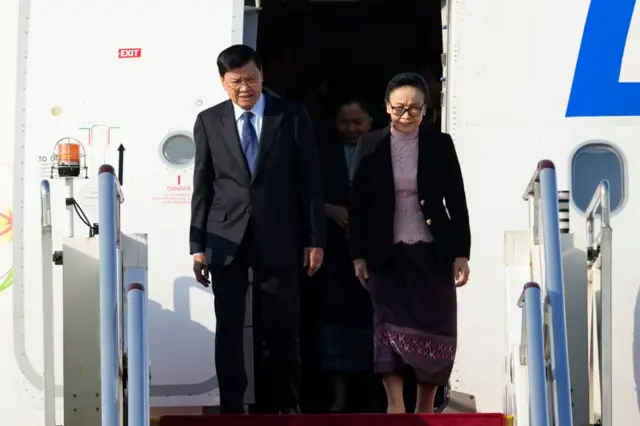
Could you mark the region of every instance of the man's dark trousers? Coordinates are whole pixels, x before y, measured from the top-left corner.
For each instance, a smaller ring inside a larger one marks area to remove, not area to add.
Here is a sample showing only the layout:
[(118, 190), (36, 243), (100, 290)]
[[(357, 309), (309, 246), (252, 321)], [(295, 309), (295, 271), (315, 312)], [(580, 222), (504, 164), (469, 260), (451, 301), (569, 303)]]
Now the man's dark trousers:
[(298, 268), (293, 267), (273, 269), (264, 267), (259, 260), (253, 241), (251, 226), (248, 226), (245, 236), (233, 261), (227, 266), (211, 265), (211, 280), (215, 299), (216, 327), (216, 341), (215, 360), (220, 392), (220, 409), (223, 414), (244, 413), (243, 397), (248, 383), (244, 362), (244, 352), (251, 349), (243, 347), (246, 294), (249, 284), (249, 268), (253, 271), (252, 283), (253, 297), (259, 307), (260, 317), (253, 317), (253, 323), (260, 338), (255, 342), (262, 345), (253, 349), (259, 369), (257, 388), (261, 388), (259, 394), (265, 398), (261, 403), (261, 411), (272, 412), (294, 409), (298, 404), (301, 376), (301, 363), (299, 353), (299, 309)]

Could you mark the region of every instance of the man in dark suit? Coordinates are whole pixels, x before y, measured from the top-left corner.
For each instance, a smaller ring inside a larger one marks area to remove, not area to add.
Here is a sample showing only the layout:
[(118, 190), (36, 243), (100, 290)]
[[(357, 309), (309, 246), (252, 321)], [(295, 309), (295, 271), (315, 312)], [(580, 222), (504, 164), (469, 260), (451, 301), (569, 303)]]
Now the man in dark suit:
[(221, 413), (244, 413), (243, 397), (247, 384), (243, 352), (243, 333), (246, 293), (249, 283), (249, 268), (253, 271), (254, 298), (260, 298), (262, 316), (253, 320), (263, 329), (264, 337), (260, 350), (270, 410), (285, 414), (299, 412), (298, 403), (300, 382), (298, 276), (300, 266), (304, 265), (312, 276), (322, 264), (325, 239), (325, 220), (319, 159), (309, 118), (301, 106), (262, 93), (261, 61), (257, 53), (248, 46), (234, 45), (220, 53), (217, 63), (222, 84), (230, 99), (199, 113), (194, 126), (194, 137), (196, 146), (190, 236), (190, 252), (193, 256), (195, 278), (204, 286), (211, 284), (215, 299), (216, 327), (215, 363), (219, 382)]

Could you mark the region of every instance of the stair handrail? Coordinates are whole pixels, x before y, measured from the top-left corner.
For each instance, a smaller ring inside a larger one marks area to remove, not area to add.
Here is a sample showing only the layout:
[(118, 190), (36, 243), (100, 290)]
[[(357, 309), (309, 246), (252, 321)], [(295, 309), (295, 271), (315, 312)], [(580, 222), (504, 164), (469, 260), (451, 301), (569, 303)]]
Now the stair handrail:
[(148, 426), (150, 417), (148, 375), (148, 364), (146, 334), (146, 305), (145, 287), (142, 283), (133, 282), (128, 285), (127, 293), (127, 408), (128, 426)]
[(552, 410), (556, 426), (573, 426), (571, 395), (564, 289), (562, 255), (559, 225), (557, 178), (554, 163), (549, 160), (543, 160), (538, 162), (536, 169), (523, 195), (525, 201), (533, 201), (533, 221), (532, 225), (535, 244), (540, 244), (544, 255), (545, 309), (551, 325), (549, 336), (549, 344), (551, 351), (551, 370), (550, 381), (553, 399), (553, 406)]
[(56, 426), (55, 397), (55, 343), (53, 299), (53, 246), (51, 212), (51, 197), (50, 184), (48, 180), (43, 180), (40, 187), (41, 209), (41, 231), (42, 273), (42, 299), (43, 321), (43, 380), (44, 402), (44, 426)]
[[(610, 186), (608, 180), (602, 180), (594, 192), (586, 211), (587, 248), (590, 264), (599, 260), (600, 272), (600, 312), (596, 314), (601, 323), (598, 344), (601, 396), (601, 425), (608, 426), (613, 426), (613, 393), (612, 372), (613, 346), (612, 335), (613, 331), (612, 312), (613, 308), (612, 297), (612, 232), (611, 223)], [(599, 215), (600, 221), (599, 233), (595, 233), (595, 220)]]
[(121, 384), (122, 377), (120, 353), (121, 354), (118, 317), (119, 307), (118, 295), (119, 271), (117, 259), (117, 255), (120, 239), (120, 205), (124, 200), (119, 182), (115, 175), (113, 166), (105, 164), (99, 167), (98, 185), (99, 259), (100, 341), (101, 371), (101, 412), (102, 426), (120, 426), (122, 419), (120, 411), (121, 397)]
[[(600, 241), (601, 235), (595, 235), (595, 220), (599, 215), (600, 219), (600, 231), (606, 227), (610, 227), (610, 217), (611, 213), (610, 208), (610, 188), (609, 181), (604, 178), (599, 184), (593, 194), (589, 204), (586, 210), (587, 238), (587, 246), (589, 250), (597, 251)], [(598, 208), (600, 208), (600, 215), (597, 214)]]
[(526, 350), (521, 355), (525, 355), (526, 359), (529, 393), (529, 426), (550, 426), (549, 401), (547, 391), (545, 358), (543, 300), (540, 285), (534, 282), (528, 282), (524, 287), (517, 306), (522, 309), (523, 323), (523, 332), (522, 339)]

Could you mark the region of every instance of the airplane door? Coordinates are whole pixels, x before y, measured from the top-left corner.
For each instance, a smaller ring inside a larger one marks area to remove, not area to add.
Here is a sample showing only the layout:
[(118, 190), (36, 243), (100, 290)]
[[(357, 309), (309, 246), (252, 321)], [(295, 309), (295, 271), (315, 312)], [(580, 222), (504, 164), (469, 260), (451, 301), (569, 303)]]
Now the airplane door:
[(257, 41), (258, 23), (260, 8), (255, 6), (256, 1), (252, 2), (248, 1), (244, 3), (254, 3), (254, 6), (245, 6), (244, 9), (243, 36), (243, 44), (247, 45), (255, 49), (257, 48)]

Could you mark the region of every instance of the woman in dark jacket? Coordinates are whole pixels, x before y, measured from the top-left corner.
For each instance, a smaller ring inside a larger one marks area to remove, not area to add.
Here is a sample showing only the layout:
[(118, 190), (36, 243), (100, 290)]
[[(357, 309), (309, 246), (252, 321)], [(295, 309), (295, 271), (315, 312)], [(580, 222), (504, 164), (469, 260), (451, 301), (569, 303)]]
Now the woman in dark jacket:
[(456, 353), (457, 321), (456, 286), (466, 285), (469, 274), (468, 262), (471, 242), (469, 219), (462, 175), (453, 142), (449, 135), (421, 125), (427, 107), (428, 91), (426, 83), (419, 74), (403, 72), (388, 82), (385, 98), (391, 125), (360, 138), (355, 161), (349, 217), (350, 243), (356, 274), (371, 296), (374, 312), (374, 370), (382, 376), (387, 396), (388, 412), (404, 413), (402, 370), (407, 366), (412, 368), (418, 380), (416, 412), (433, 412), (437, 388), (448, 384)]
[(319, 278), (320, 296), (319, 352), (322, 370), (329, 375), (332, 396), (329, 411), (333, 412), (350, 411), (354, 409), (352, 399), (348, 397), (351, 386), (359, 378), (373, 377), (372, 312), (370, 297), (360, 284), (354, 274), (348, 246), (347, 231), (349, 224), (348, 210), (350, 195), (351, 171), (358, 139), (371, 130), (372, 119), (366, 104), (358, 99), (350, 98), (339, 103), (332, 126), (319, 145), (324, 185), (327, 219), (327, 243), (324, 262)]

